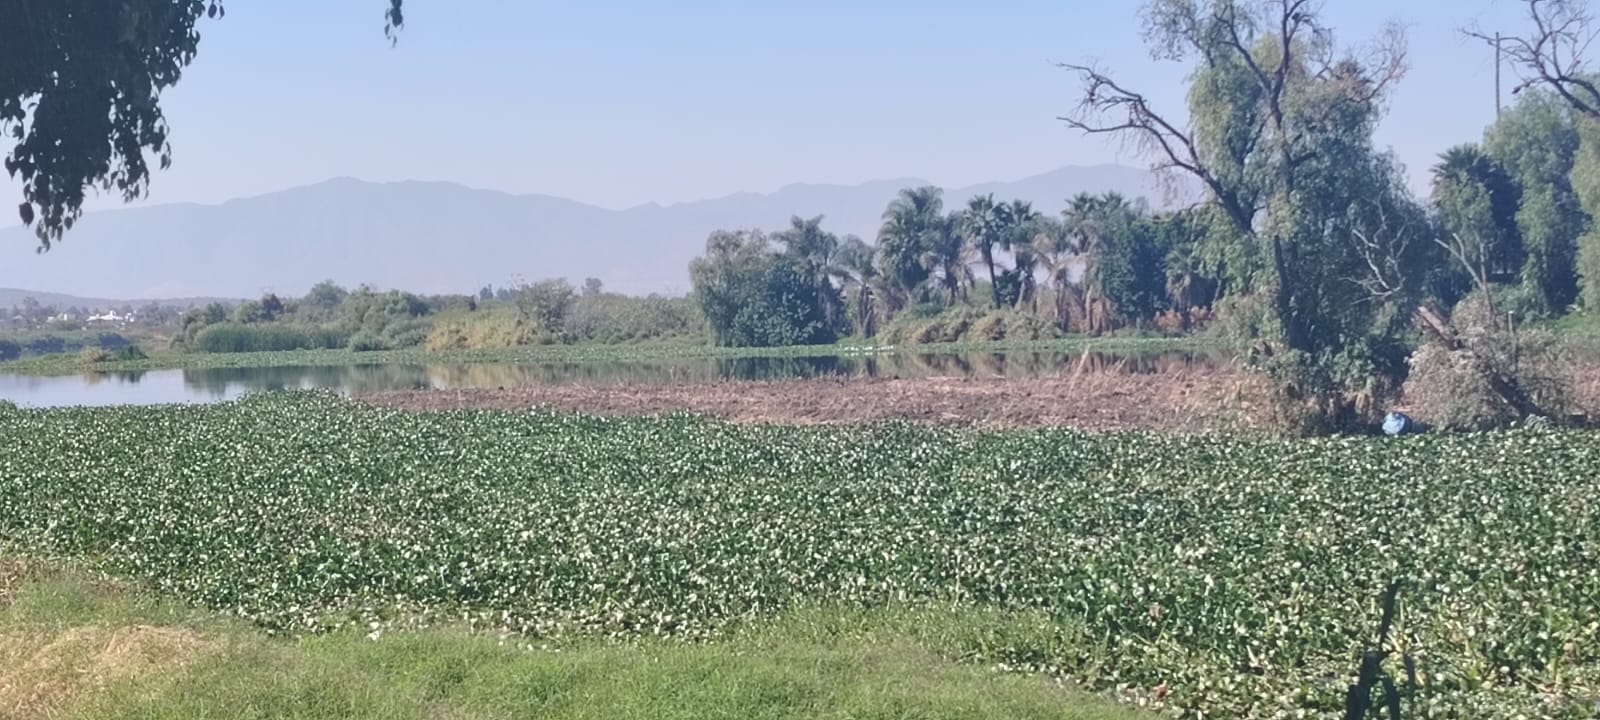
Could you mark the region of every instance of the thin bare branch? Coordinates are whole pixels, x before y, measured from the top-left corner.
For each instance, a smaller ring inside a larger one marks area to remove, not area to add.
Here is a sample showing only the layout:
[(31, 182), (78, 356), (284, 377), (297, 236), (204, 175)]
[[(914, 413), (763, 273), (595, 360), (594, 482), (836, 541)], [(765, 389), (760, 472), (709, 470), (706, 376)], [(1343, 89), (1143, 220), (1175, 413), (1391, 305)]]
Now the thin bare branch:
[(1513, 95), (1531, 87), (1541, 86), (1553, 91), (1581, 113), (1600, 120), (1600, 87), (1595, 84), (1587, 67), (1588, 51), (1600, 33), (1588, 4), (1582, 0), (1523, 0), (1532, 32), (1522, 36), (1490, 34), (1479, 29), (1463, 30), (1465, 34), (1494, 46), (1498, 44), (1501, 53), (1510, 60), (1521, 82), (1512, 89)]
[(1405, 260), (1413, 235), (1410, 221), (1396, 225), (1382, 202), (1373, 204), (1374, 217), (1370, 228), (1358, 224), (1351, 229), (1351, 244), (1367, 267), (1367, 272), (1364, 276), (1346, 279), (1366, 289), (1372, 301), (1383, 302), (1406, 291), (1404, 267)]
[(1203, 163), (1192, 137), (1153, 109), (1144, 96), (1121, 86), (1113, 78), (1090, 66), (1062, 63), (1060, 67), (1079, 75), (1084, 87), (1084, 95), (1076, 114), (1059, 118), (1070, 127), (1088, 134), (1108, 134), (1132, 137), (1142, 150), (1158, 152), (1157, 169), (1178, 169), (1193, 175), (1208, 187), (1236, 225), (1248, 233), (1255, 213), (1244, 206), (1224, 183)]

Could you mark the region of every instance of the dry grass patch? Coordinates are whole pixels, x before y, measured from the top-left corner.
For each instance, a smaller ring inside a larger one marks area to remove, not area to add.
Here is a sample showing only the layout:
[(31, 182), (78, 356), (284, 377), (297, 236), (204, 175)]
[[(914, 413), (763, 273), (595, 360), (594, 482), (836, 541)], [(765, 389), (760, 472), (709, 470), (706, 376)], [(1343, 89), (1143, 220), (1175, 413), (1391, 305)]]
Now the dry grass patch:
[(21, 560), (12, 558), (0, 557), (0, 611), (9, 606), (15, 594), (29, 574), (29, 565)]
[(208, 647), (208, 642), (189, 629), (143, 625), (116, 626), (90, 625), (54, 632), (38, 626), (18, 626), (0, 632), (0, 718), (7, 720), (29, 720), (53, 717), (60, 711), (119, 682), (145, 678), (182, 669)]

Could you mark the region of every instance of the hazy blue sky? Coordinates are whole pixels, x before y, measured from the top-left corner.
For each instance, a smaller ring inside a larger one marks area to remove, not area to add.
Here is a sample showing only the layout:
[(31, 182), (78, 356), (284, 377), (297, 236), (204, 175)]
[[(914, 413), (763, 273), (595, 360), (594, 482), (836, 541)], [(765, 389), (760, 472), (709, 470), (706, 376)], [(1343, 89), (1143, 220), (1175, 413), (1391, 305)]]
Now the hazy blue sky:
[[(1149, 60), (1133, 0), (918, 1), (878, 0), (607, 2), (407, 0), (407, 26), (394, 49), (382, 36), (383, 0), (230, 0), (226, 20), (205, 23), (198, 61), (165, 99), (176, 153), (174, 169), (156, 176), (151, 202), (215, 202), (345, 175), (372, 180), (445, 180), (517, 193), (548, 193), (611, 207), (706, 198), (740, 191), (767, 192), (789, 182), (851, 182), (916, 175), (947, 186), (1016, 178), (1069, 164), (1145, 163), (1103, 139), (1081, 137), (1055, 120), (1075, 102), (1073, 78), (1051, 62), (1096, 60), (1170, 109), (1180, 108), (1183, 67)], [(1344, 41), (1364, 41), (1388, 18), (1410, 26), (1411, 69), (1378, 136), (1420, 177), (1437, 153), (1454, 143), (1477, 139), (1493, 115), (1493, 53), (1456, 32), (1469, 23), (1510, 30), (1522, 28), (1519, 0), (1328, 0), (1325, 15)], [(14, 200), (17, 184), (0, 184)]]

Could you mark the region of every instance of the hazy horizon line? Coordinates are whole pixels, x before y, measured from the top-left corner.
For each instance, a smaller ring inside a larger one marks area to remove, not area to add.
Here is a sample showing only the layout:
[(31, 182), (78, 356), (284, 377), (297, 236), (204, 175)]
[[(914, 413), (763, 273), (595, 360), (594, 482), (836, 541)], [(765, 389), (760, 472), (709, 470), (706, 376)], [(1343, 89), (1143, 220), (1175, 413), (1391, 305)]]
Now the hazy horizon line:
[[(345, 181), (369, 185), (392, 185), (415, 184), (453, 186), (477, 192), (492, 192), (515, 198), (546, 198), (575, 203), (610, 212), (625, 212), (646, 208), (668, 208), (722, 200), (743, 196), (769, 197), (793, 188), (855, 188), (884, 182), (909, 182), (929, 184), (942, 188), (962, 186), (937, 183), (918, 176), (880, 177), (853, 182), (828, 182), (796, 181), (785, 183), (770, 190), (738, 190), (696, 199), (669, 202), (651, 201), (619, 207), (547, 192), (515, 192), (499, 188), (476, 185), (454, 180), (413, 178), (400, 180), (374, 180), (351, 175), (336, 175), (319, 180), (292, 185), (272, 190), (214, 201), (181, 200), (149, 203), (125, 203), (85, 212), (85, 216), (164, 207), (219, 207), (233, 202), (246, 201), (318, 186)], [(1131, 164), (1111, 162), (1109, 163), (1065, 164), (1055, 168), (1011, 178), (996, 178), (963, 184), (967, 186), (1021, 182), (1066, 170), (1118, 169), (1150, 172), (1150, 168)], [(0, 231), (23, 227), (20, 222), (0, 226)]]

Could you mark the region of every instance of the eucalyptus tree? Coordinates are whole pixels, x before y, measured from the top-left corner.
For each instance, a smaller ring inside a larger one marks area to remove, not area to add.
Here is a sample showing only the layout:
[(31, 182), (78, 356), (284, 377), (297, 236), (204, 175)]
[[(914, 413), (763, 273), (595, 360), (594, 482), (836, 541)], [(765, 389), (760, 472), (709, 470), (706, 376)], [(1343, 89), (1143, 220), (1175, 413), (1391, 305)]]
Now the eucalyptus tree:
[[(1269, 275), (1259, 283), (1269, 295), (1277, 350), (1272, 364), (1285, 400), (1311, 400), (1318, 416), (1341, 411), (1349, 394), (1361, 390), (1371, 373), (1392, 365), (1393, 338), (1404, 330), (1387, 321), (1393, 305), (1406, 303), (1408, 295), (1383, 289), (1376, 296), (1358, 231), (1392, 241), (1410, 232), (1373, 233), (1383, 217), (1402, 214), (1388, 170), (1391, 163), (1374, 150), (1371, 136), (1387, 95), (1404, 74), (1406, 46), (1403, 32), (1391, 24), (1366, 51), (1340, 49), (1312, 0), (1274, 0), (1260, 4), (1228, 0), (1155, 0), (1146, 6), (1145, 19), (1152, 51), (1160, 59), (1191, 63), (1187, 123), (1153, 105), (1149, 96), (1121, 83), (1108, 70), (1086, 65), (1065, 65), (1082, 83), (1081, 101), (1064, 122), (1082, 132), (1115, 136), (1134, 143), (1152, 157), (1158, 170), (1195, 177), (1231, 226), (1231, 239), (1247, 254), (1261, 257)], [(1383, 287), (1414, 292), (1404, 277), (1384, 277)]]

